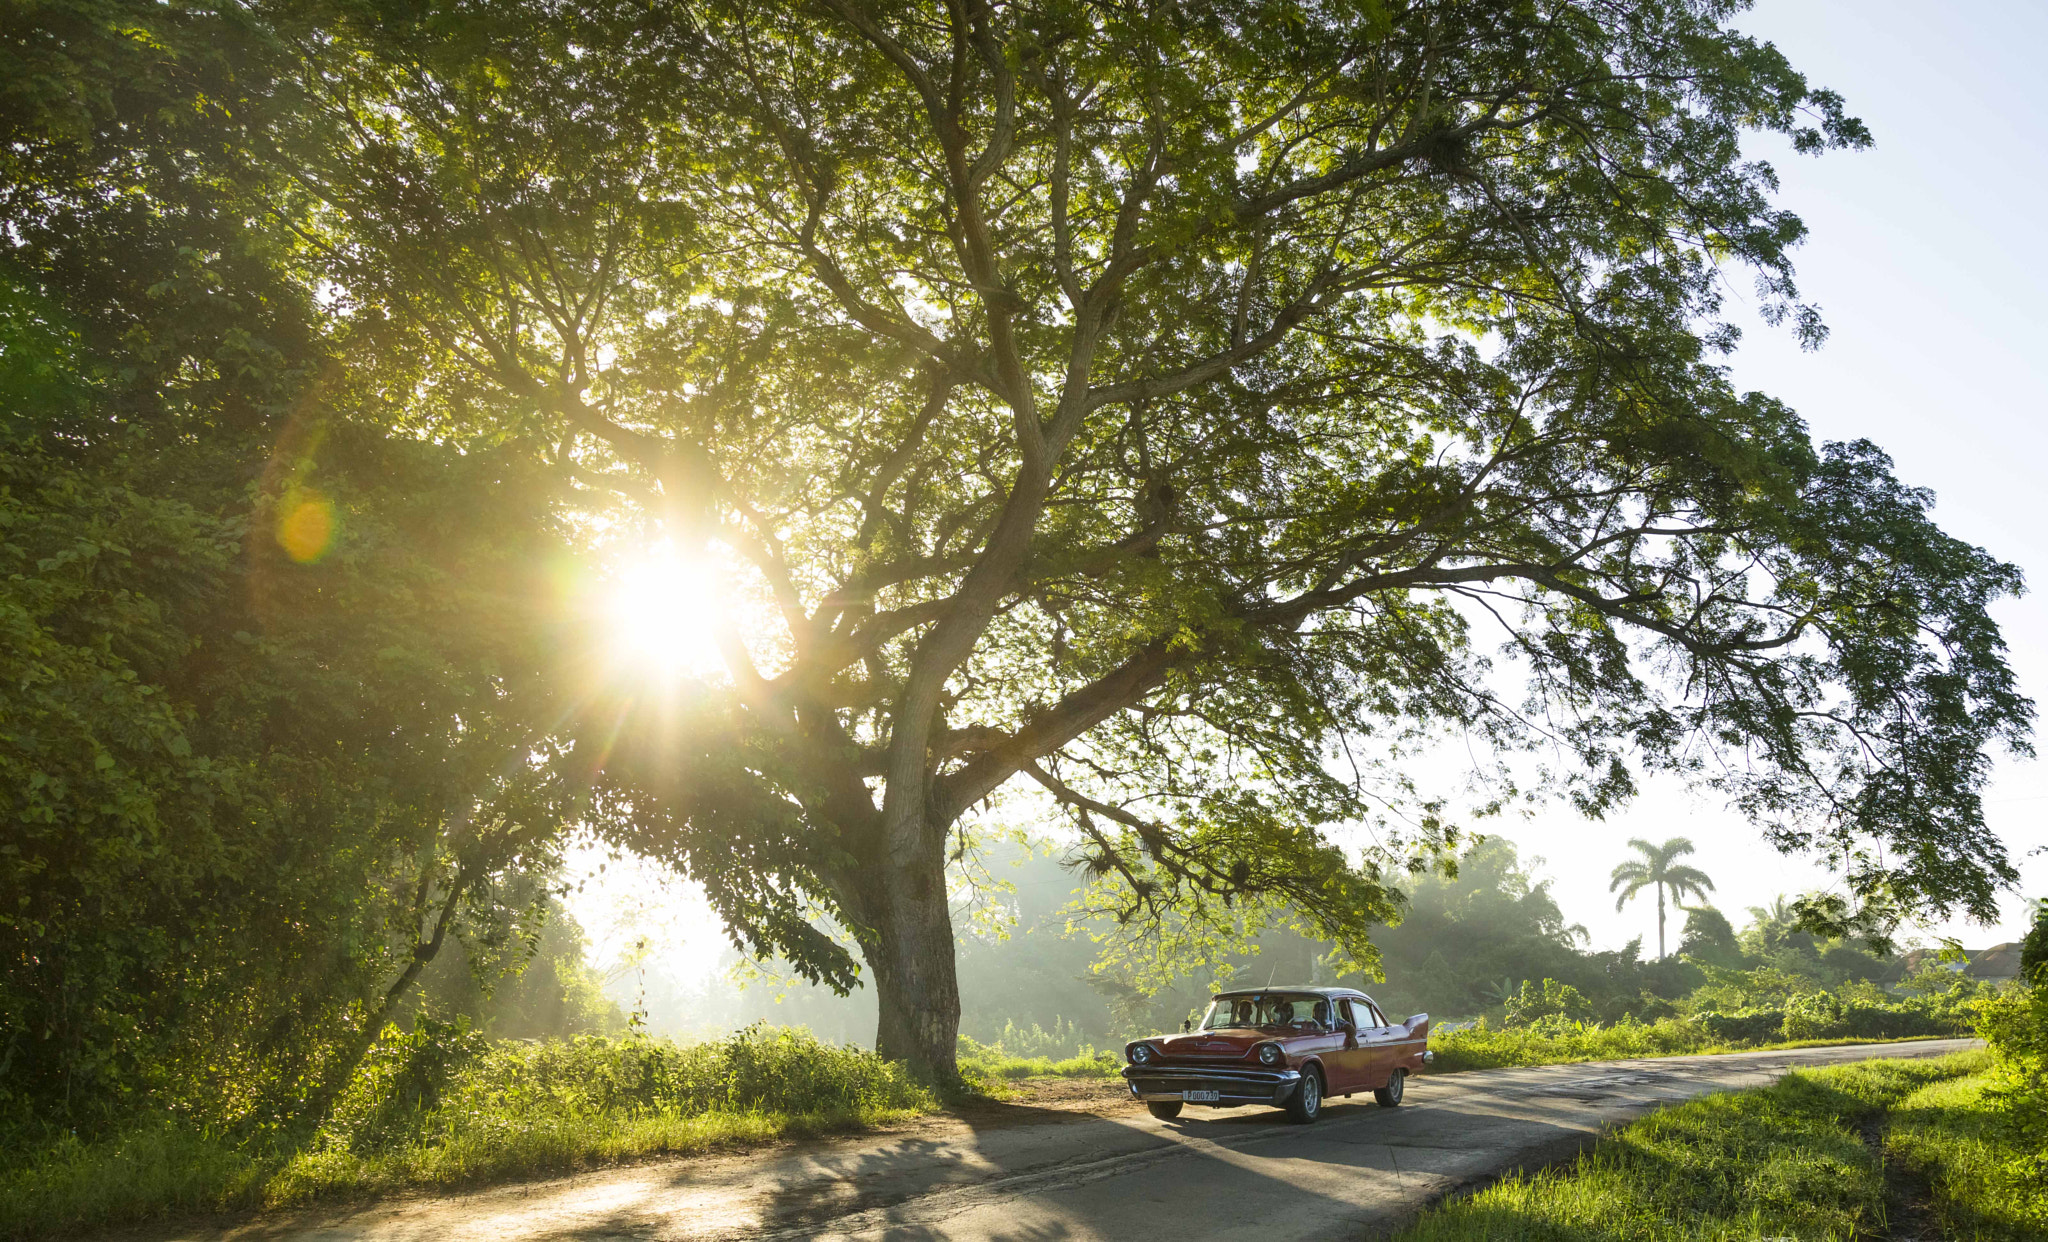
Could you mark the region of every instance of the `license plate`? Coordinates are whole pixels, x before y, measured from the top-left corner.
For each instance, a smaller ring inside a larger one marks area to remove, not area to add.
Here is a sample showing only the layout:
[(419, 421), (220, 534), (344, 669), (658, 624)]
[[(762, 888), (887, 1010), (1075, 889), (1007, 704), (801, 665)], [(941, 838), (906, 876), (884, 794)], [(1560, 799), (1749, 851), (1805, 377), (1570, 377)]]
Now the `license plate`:
[(1186, 1090), (1182, 1092), (1183, 1102), (1206, 1103), (1215, 1103), (1220, 1101), (1220, 1090)]

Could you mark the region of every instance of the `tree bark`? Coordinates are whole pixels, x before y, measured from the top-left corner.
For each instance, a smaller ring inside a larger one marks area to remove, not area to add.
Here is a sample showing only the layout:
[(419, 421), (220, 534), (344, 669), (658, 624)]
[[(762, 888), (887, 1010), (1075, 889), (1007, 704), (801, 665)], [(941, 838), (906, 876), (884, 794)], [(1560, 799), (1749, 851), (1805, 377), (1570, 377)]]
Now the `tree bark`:
[(875, 886), (870, 925), (858, 934), (865, 959), (873, 972), (879, 1007), (876, 1047), (882, 1058), (907, 1062), (914, 1075), (948, 1089), (959, 1083), (955, 1048), (961, 1011), (956, 974), (956, 948), (945, 883), (943, 852), (935, 858), (921, 858), (907, 866), (895, 863)]

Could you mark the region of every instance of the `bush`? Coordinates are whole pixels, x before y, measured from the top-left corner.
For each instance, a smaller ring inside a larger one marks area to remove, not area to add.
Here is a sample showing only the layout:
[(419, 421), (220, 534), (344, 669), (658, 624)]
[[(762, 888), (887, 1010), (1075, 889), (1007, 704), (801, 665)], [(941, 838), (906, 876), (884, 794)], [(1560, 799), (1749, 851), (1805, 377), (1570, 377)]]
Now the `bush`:
[(1782, 1033), (1787, 1040), (1804, 1040), (1838, 1038), (1846, 1033), (1846, 1008), (1839, 997), (1827, 992), (1817, 992), (1794, 997), (1787, 1002), (1781, 1025)]
[(1981, 1005), (1978, 1032), (1989, 1044), (1997, 1063), (1986, 1093), (2021, 1148), (2030, 1153), (2019, 1174), (2035, 1185), (2044, 1202), (2048, 1202), (2048, 983), (2029, 985), (2016, 982)]
[(824, 1043), (805, 1031), (754, 1026), (718, 1041), (687, 1045), (641, 1037), (486, 1042), (461, 1025), (429, 1022), (389, 1035), (365, 1062), (320, 1130), (302, 1142), (272, 1131), (233, 1137), (162, 1119), (144, 1119), (104, 1142), (82, 1143), (67, 1135), (9, 1151), (0, 1172), (0, 1237), (103, 1225), (166, 1213), (280, 1206), (327, 1194), (385, 1192), (420, 1186), (455, 1186), (813, 1132), (847, 1129), (937, 1106), (935, 1098), (900, 1067), (868, 1052)]
[(1510, 1027), (1531, 1025), (1548, 1018), (1581, 1021), (1591, 1016), (1593, 1006), (1575, 987), (1546, 977), (1539, 988), (1533, 980), (1524, 980), (1518, 993), (1507, 1000), (1505, 1006), (1505, 1022)]
[(1768, 1009), (1733, 1013), (1704, 1012), (1696, 1015), (1694, 1021), (1716, 1041), (1731, 1043), (1756, 1043), (1779, 1037), (1783, 1032), (1785, 1017), (1784, 1010)]

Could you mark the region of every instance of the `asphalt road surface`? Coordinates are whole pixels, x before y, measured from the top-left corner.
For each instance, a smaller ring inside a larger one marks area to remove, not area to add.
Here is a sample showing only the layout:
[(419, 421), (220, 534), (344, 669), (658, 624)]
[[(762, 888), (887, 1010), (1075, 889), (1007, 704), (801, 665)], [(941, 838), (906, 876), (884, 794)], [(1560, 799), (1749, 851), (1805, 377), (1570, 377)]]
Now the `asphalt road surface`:
[(1606, 1127), (1703, 1093), (1765, 1085), (1786, 1070), (1883, 1057), (1930, 1057), (1978, 1045), (1974, 1040), (1949, 1040), (1479, 1071), (1412, 1079), (1403, 1106), (1382, 1110), (1365, 1097), (1331, 1100), (1320, 1122), (1293, 1126), (1277, 1110), (1188, 1108), (1176, 1122), (1162, 1122), (1106, 1092), (1086, 1108), (998, 1107), (963, 1118), (930, 1119), (896, 1132), (800, 1145), (743, 1156), (676, 1160), (442, 1198), (387, 1201), (347, 1211), (258, 1220), (230, 1230), (180, 1234), (189, 1239), (292, 1239), (297, 1242), (568, 1242), (818, 1238), (1030, 1242), (1167, 1237), (1256, 1240), (1367, 1238), (1395, 1227), (1432, 1201), (1513, 1168), (1538, 1166), (1572, 1155)]

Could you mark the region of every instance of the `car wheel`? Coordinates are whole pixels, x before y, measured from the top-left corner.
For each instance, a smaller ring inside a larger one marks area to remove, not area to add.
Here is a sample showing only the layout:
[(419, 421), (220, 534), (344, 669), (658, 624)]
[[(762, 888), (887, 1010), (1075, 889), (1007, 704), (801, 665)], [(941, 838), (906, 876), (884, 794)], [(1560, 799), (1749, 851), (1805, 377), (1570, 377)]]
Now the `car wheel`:
[(1374, 1090), (1374, 1096), (1378, 1105), (1389, 1108), (1396, 1107), (1402, 1102), (1407, 1071), (1403, 1069), (1395, 1069), (1392, 1073), (1387, 1087)]
[(1179, 1101), (1147, 1101), (1147, 1107), (1152, 1116), (1161, 1120), (1171, 1120), (1177, 1118), (1182, 1112), (1184, 1105)]
[(1313, 1067), (1304, 1071), (1300, 1086), (1286, 1105), (1286, 1110), (1291, 1119), (1298, 1124), (1310, 1124), (1319, 1117), (1322, 1108), (1323, 1088), (1319, 1073)]

